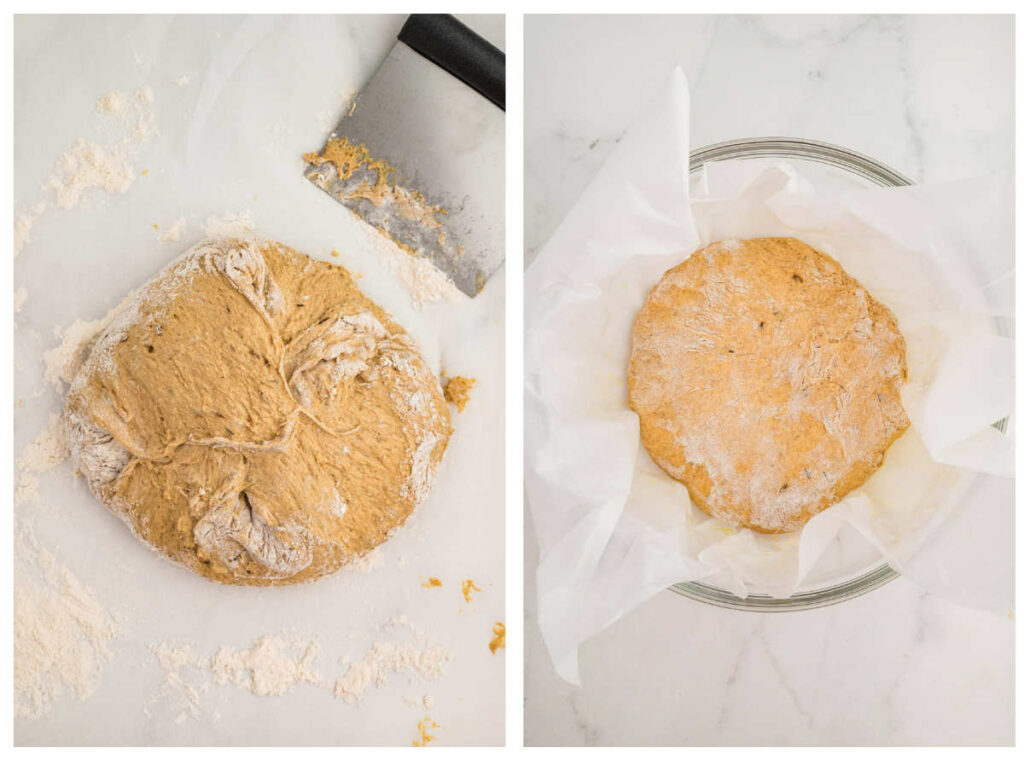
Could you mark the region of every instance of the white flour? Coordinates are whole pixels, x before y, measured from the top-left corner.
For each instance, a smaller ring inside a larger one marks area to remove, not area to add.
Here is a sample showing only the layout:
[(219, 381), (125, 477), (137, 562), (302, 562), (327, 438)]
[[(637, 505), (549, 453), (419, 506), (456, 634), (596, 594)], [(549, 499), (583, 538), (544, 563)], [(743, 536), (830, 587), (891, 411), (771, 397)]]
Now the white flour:
[(206, 237), (251, 237), (255, 229), (251, 210), (244, 210), (237, 213), (226, 213), (219, 216), (209, 216), (201, 227)]
[(44, 378), (58, 393), (63, 393), (64, 385), (69, 385), (79, 370), (83, 361), (86, 346), (109, 322), (122, 306), (118, 305), (101, 319), (85, 321), (80, 319), (75, 321), (63, 331), (60, 344), (43, 354), (44, 370)]
[[(104, 94), (96, 101), (95, 110), (121, 127), (122, 135), (110, 142), (98, 143), (79, 138), (58, 159), (44, 187), (53, 197), (59, 209), (67, 210), (78, 206), (88, 197), (96, 192), (112, 195), (125, 194), (135, 180), (134, 158), (140, 148), (156, 133), (155, 116), (152, 110), (154, 99), (153, 90), (146, 84), (137, 92), (135, 99), (129, 99), (121, 91), (112, 91)], [(16, 214), (14, 226), (14, 253), (15, 257), (30, 241), (33, 226), (48, 208), (47, 201), (41, 200), (30, 209)]]
[(13, 294), (13, 309), (14, 313), (19, 313), (23, 308), (28, 296), (28, 291), (24, 286), (20, 286)]
[(321, 676), (313, 670), (319, 651), (318, 643), (311, 641), (306, 645), (301, 655), (295, 655), (294, 647), (276, 635), (264, 635), (248, 650), (237, 650), (223, 645), (211, 659), (211, 668), (214, 674), (214, 682), (219, 685), (230, 683), (243, 687), (257, 695), (281, 695), (296, 685), (305, 682), (315, 685), (321, 685)]
[(47, 205), (45, 201), (39, 201), (28, 210), (24, 210), (16, 214), (14, 222), (13, 245), (13, 254), (15, 259), (21, 251), (31, 240), (31, 231), (36, 220), (45, 212)]
[(37, 718), (48, 712), (58, 700), (68, 697), (84, 701), (92, 695), (98, 686), (105, 666), (113, 657), (109, 642), (123, 633), (113, 616), (103, 608), (90, 592), (22, 527), (15, 538), (14, 616), (14, 712), (16, 717)]
[(157, 236), (158, 241), (162, 243), (176, 242), (180, 241), (186, 225), (186, 221), (184, 217), (180, 217), (170, 225), (159, 230)]
[(55, 195), (58, 206), (64, 210), (78, 206), (84, 194), (93, 189), (99, 189), (108, 194), (125, 194), (135, 179), (134, 169), (123, 152), (112, 147), (100, 145), (78, 138), (69, 150), (60, 157), (46, 185)]
[(350, 664), (344, 676), (335, 682), (334, 695), (347, 703), (353, 703), (361, 699), (369, 686), (385, 687), (389, 673), (414, 672), (426, 680), (436, 681), (443, 675), (444, 667), (451, 657), (450, 652), (440, 646), (430, 645), (420, 648), (414, 645), (384, 641), (375, 643), (361, 661)]
[(201, 694), (209, 690), (209, 683), (198, 679), (195, 674), (203, 666), (194, 645), (190, 643), (175, 645), (169, 642), (164, 642), (150, 647), (164, 671), (164, 679), (157, 693), (152, 697), (143, 711), (146, 716), (153, 716), (151, 707), (161, 701), (167, 701), (175, 714), (174, 723), (180, 723), (189, 718), (198, 717)]
[(408, 706), (416, 708), (422, 708), (429, 709), (433, 708), (434, 702), (432, 696), (427, 694), (419, 698), (415, 698), (403, 697), (403, 703)]
[[(389, 674), (406, 673), (426, 681), (437, 681), (443, 676), (445, 665), (453, 655), (442, 646), (426, 642), (421, 632), (403, 616), (389, 619), (380, 629), (382, 636), (359, 661), (352, 663), (347, 656), (338, 659), (345, 669), (334, 680), (317, 666), (321, 647), (314, 639), (293, 634), (260, 636), (247, 650), (222, 645), (208, 659), (199, 655), (194, 644), (165, 642), (151, 648), (164, 672), (164, 681), (144, 711), (147, 716), (155, 716), (150, 707), (159, 701), (169, 702), (176, 722), (199, 716), (202, 709), (202, 697), (212, 685), (233, 685), (260, 696), (281, 696), (303, 683), (332, 692), (335, 697), (349, 704), (357, 703), (370, 687), (381, 688), (387, 686)], [(416, 700), (416, 704), (428, 708), (433, 707), (433, 698), (428, 695)]]
[(123, 93), (119, 91), (112, 91), (103, 95), (97, 100), (96, 107), (97, 112), (105, 115), (118, 116), (124, 112), (126, 101)]
[(426, 259), (409, 254), (393, 245), (384, 245), (383, 239), (378, 247), (380, 251), (379, 259), (390, 273), (397, 278), (412, 297), (414, 305), (421, 307), (426, 303), (444, 300), (454, 302), (462, 302), (468, 300), (468, 296), (461, 292), (451, 279)]
[(430, 489), (434, 473), (431, 467), (431, 455), (438, 439), (436, 435), (426, 434), (413, 454), (411, 471), (408, 482), (401, 488), (404, 496), (410, 487), (417, 502), (422, 501)]
[(18, 469), (20, 473), (19, 481), (15, 494), (15, 501), (38, 501), (38, 479), (37, 475), (51, 470), (70, 456), (67, 438), (59, 414), (51, 413), (49, 419), (49, 426), (38, 435), (35, 440), (26, 446), (18, 462)]

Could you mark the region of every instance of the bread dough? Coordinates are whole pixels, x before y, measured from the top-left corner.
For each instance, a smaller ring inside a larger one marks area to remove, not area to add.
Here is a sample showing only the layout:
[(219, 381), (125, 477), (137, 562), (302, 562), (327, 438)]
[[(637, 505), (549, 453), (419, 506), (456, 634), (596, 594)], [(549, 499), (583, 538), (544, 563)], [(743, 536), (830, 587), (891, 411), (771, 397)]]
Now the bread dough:
[(344, 268), (315, 260), (276, 242), (220, 238), (202, 243), (182, 255), (131, 297), (93, 343), (65, 401), (65, 419), (74, 460), (95, 495), (156, 550), (207, 578), (229, 584), (266, 585), (296, 583), (318, 578), (359, 557), (386, 540), (426, 496), (451, 434), (450, 416), (437, 381), (411, 339), (389, 315), (362, 294)]
[(694, 503), (710, 515), (732, 524), (770, 533), (792, 531), (860, 485), (882, 464), (885, 450), (910, 426), (898, 393), (906, 378), (905, 344), (892, 313), (869, 294), (830, 257), (791, 237), (720, 241), (699, 250), (666, 274), (650, 293), (634, 323), (629, 380), (629, 405), (639, 414), (642, 441), (656, 464), (686, 485)]
[(447, 378), (443, 385), (443, 393), (446, 401), (455, 405), (461, 414), (470, 399), (470, 392), (477, 382), (474, 378), (468, 378), (459, 376)]

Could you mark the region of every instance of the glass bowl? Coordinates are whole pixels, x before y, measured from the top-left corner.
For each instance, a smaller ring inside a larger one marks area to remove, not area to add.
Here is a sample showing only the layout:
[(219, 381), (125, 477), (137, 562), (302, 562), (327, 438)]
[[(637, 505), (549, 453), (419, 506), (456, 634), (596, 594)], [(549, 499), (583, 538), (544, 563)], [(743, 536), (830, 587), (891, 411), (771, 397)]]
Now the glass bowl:
[[(859, 188), (875, 186), (892, 187), (914, 184), (911, 180), (893, 169), (869, 157), (838, 146), (806, 139), (773, 137), (736, 140), (719, 143), (695, 150), (690, 155), (691, 180), (698, 176), (707, 163), (728, 160), (786, 160), (801, 167), (820, 186)], [(697, 581), (673, 584), (669, 589), (683, 596), (719, 607), (748, 611), (769, 612), (795, 611), (823, 607), (851, 599), (875, 589), (898, 577), (898, 573), (880, 558), (853, 576), (797, 593), (787, 598), (778, 598), (762, 594), (750, 594), (744, 598), (710, 584)]]

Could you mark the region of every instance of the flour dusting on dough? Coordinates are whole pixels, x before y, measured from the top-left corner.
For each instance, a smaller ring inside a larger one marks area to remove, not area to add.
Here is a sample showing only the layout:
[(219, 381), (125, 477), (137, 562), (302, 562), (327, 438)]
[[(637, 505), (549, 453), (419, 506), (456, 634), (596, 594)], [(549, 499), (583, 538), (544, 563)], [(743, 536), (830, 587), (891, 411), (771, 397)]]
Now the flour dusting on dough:
[(906, 378), (905, 345), (893, 315), (832, 259), (794, 238), (761, 238), (709, 244), (666, 273), (651, 291), (634, 324), (629, 383), (629, 404), (640, 416), (642, 441), (656, 463), (686, 485), (694, 503), (722, 521), (766, 532), (790, 532), (864, 482), (881, 463), (885, 451), (909, 424), (898, 393)]
[(70, 385), (80, 369), (86, 357), (92, 341), (129, 303), (130, 296), (110, 310), (103, 318), (92, 320), (77, 320), (57, 335), (61, 337), (60, 344), (43, 353), (44, 379), (58, 392), (63, 393), (66, 385)]
[[(228, 237), (197, 244), (129, 298), (107, 319), (98, 336), (83, 346), (68, 345), (49, 358), (49, 376), (72, 380), (65, 411), (76, 463), (94, 493), (140, 537), (173, 560), (216, 582), (265, 585), (314, 580), (351, 562), (384, 542), (426, 496), (451, 432), (450, 417), (435, 377), (408, 335), (357, 288), (345, 271), (269, 241)], [(189, 485), (195, 471), (217, 473), (217, 480)], [(224, 362), (232, 366), (230, 380), (218, 367)], [(219, 330), (194, 325), (225, 325)]]

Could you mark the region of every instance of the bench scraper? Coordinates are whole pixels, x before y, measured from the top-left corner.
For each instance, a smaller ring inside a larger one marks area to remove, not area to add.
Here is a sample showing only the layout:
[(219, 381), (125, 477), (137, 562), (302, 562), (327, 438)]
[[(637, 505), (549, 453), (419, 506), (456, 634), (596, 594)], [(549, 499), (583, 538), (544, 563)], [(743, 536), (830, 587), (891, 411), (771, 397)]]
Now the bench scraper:
[(468, 295), (475, 296), (504, 259), (504, 172), (505, 134), (504, 111), (504, 54), (449, 14), (412, 14), (402, 28), (397, 43), (337, 126), (320, 152), (306, 154), (306, 177), (410, 254), (428, 259)]

